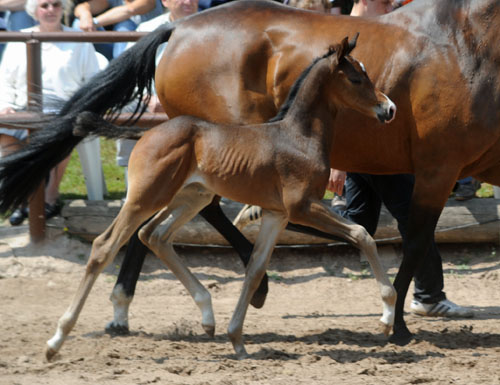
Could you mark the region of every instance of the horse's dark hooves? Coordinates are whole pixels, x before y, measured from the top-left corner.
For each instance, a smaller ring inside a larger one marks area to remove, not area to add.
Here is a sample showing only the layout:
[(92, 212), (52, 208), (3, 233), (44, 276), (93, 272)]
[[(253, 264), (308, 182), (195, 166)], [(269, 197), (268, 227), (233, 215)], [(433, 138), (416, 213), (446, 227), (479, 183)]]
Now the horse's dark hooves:
[(105, 328), (105, 333), (110, 335), (113, 336), (122, 336), (129, 335), (130, 333), (128, 326), (122, 325), (117, 324), (113, 322), (108, 323)]
[(258, 309), (262, 308), (265, 302), (267, 296), (268, 290), (268, 276), (269, 275), (265, 274), (259, 286), (255, 292), (250, 302), (252, 306)]
[(412, 334), (406, 326), (406, 325), (401, 326), (403, 327), (397, 327), (399, 328), (394, 327), (394, 333), (389, 339), (390, 342), (400, 346), (404, 346), (410, 343), (413, 338)]

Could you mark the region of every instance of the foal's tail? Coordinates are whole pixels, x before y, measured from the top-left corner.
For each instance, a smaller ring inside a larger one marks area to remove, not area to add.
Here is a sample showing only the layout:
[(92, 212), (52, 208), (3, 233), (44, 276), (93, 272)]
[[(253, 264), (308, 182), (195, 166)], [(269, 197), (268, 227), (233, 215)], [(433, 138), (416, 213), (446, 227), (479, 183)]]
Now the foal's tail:
[(89, 135), (105, 137), (109, 139), (117, 139), (121, 138), (130, 139), (139, 139), (148, 128), (128, 126), (119, 126), (104, 119), (99, 115), (88, 111), (84, 111), (78, 115), (73, 127), (73, 135), (79, 137), (85, 137)]
[(110, 63), (106, 69), (97, 74), (65, 103), (60, 113), (53, 119), (42, 126), (43, 128), (34, 132), (29, 138), (29, 142), (20, 150), (0, 160), (0, 212), (4, 212), (25, 202), (39, 185), (51, 169), (68, 156), (83, 137), (74, 135), (73, 125), (77, 116), (84, 111), (89, 111), (99, 116), (114, 119), (122, 108), (133, 101), (137, 103), (134, 111), (128, 123), (133, 123), (144, 113), (151, 92), (155, 69), (156, 48), (162, 43), (167, 41), (175, 28), (175, 24), (161, 27), (142, 38), (136, 44)]

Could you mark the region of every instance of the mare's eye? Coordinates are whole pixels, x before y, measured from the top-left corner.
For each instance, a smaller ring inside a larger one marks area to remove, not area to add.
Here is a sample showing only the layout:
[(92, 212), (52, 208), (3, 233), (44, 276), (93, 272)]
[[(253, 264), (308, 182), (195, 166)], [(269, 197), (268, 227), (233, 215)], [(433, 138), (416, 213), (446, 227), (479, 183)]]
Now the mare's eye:
[(349, 81), (353, 84), (357, 85), (361, 84), (361, 80), (359, 79), (355, 79), (349, 78)]

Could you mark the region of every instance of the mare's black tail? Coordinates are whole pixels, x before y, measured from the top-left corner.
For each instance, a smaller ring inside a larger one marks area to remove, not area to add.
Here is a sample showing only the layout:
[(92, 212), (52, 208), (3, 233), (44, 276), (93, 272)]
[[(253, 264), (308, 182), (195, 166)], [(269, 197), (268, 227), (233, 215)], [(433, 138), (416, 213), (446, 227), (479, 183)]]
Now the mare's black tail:
[(161, 27), (142, 38), (136, 44), (110, 63), (106, 69), (97, 74), (65, 103), (61, 111), (56, 117), (30, 136), (29, 143), (20, 150), (0, 160), (0, 212), (4, 212), (11, 208), (18, 206), (32, 194), (50, 170), (69, 155), (74, 148), (84, 137), (73, 135), (73, 125), (78, 114), (84, 111), (89, 111), (102, 117), (113, 118), (129, 103), (135, 101), (137, 105), (130, 121), (138, 119), (145, 112), (148, 97), (151, 93), (152, 83), (154, 77), (156, 49), (162, 43), (168, 40), (175, 27), (170, 25)]

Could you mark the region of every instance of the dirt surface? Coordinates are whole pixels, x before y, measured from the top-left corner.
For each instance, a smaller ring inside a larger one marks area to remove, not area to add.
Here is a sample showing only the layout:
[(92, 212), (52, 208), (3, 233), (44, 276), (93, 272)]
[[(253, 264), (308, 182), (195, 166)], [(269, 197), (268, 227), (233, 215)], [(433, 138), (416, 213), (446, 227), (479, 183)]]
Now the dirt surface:
[[(382, 308), (377, 286), (368, 269), (360, 261), (356, 251), (346, 246), (308, 249), (280, 249), (274, 254), (270, 268), (270, 293), (263, 309), (249, 308), (244, 330), (249, 360), (235, 360), (226, 329), (240, 291), (244, 270), (231, 249), (183, 248), (179, 251), (202, 282), (210, 288), (217, 322), (216, 336), (212, 340), (203, 333), (198, 310), (184, 288), (154, 257), (148, 257), (130, 312), (131, 336), (112, 337), (104, 333), (104, 326), (112, 317), (112, 306), (108, 299), (121, 261), (120, 256), (98, 280), (72, 333), (53, 362), (46, 362), (43, 355), (46, 340), (54, 333), (57, 321), (69, 304), (81, 277), (90, 246), (65, 236), (55, 236), (43, 245), (31, 246), (25, 231), (2, 233), (0, 228), (0, 384), (201, 384), (205, 385), (262, 384), (500, 384), (500, 251), (497, 246), (479, 245), (441, 246), (444, 262), (446, 291), (450, 300), (475, 309), (476, 317), (471, 320), (430, 319), (407, 314), (408, 327), (415, 333), (415, 340), (405, 347), (393, 346), (378, 330), (378, 320)], [(397, 270), (400, 246), (380, 247), (384, 264), (392, 276)]]

